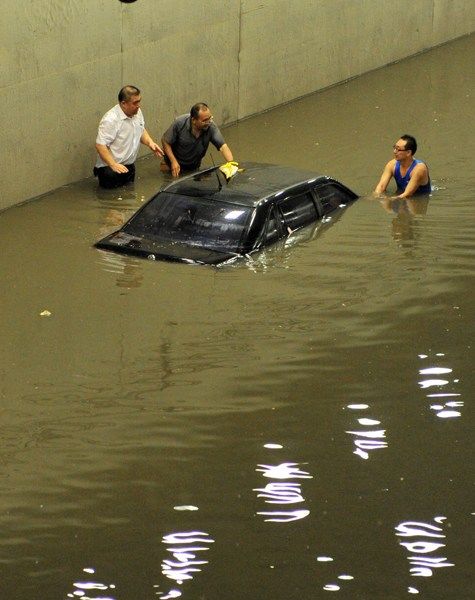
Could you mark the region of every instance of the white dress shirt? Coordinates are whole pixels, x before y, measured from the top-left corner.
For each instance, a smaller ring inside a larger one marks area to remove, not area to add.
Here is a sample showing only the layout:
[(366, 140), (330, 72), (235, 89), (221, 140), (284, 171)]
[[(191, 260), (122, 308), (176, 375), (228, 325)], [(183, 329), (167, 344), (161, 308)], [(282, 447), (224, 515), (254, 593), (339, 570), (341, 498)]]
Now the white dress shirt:
[[(100, 121), (96, 143), (107, 146), (111, 152), (116, 162), (125, 165), (134, 163), (137, 157), (140, 145), (140, 139), (145, 129), (144, 118), (141, 109), (132, 117), (128, 117), (117, 104), (104, 115)], [(97, 155), (96, 168), (107, 166), (101, 158)]]

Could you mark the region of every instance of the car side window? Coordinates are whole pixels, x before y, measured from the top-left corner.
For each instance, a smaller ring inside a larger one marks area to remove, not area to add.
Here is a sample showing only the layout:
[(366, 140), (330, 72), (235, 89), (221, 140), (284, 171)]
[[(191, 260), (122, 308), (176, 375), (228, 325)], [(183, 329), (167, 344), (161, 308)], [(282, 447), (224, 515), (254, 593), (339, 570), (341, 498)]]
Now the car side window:
[(284, 235), (284, 229), (283, 224), (282, 217), (275, 205), (271, 207), (267, 216), (264, 232), (263, 238), (264, 244), (269, 244), (270, 242), (274, 242), (279, 239)]
[(345, 191), (336, 185), (329, 183), (315, 188), (315, 192), (322, 205), (323, 213), (326, 214), (338, 208), (341, 204), (345, 204), (352, 199)]
[(318, 216), (316, 208), (310, 192), (306, 192), (295, 196), (288, 197), (278, 203), (279, 210), (281, 212), (285, 227), (293, 231), (316, 220)]

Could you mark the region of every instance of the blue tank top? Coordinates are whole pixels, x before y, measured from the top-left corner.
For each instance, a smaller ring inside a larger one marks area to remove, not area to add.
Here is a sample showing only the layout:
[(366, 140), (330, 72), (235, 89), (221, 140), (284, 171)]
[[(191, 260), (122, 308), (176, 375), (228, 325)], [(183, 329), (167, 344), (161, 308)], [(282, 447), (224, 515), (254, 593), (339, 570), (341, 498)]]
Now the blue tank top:
[[(404, 177), (401, 176), (400, 167), (400, 162), (396, 160), (394, 175), (397, 186), (399, 190), (404, 191), (409, 183), (410, 176), (414, 168), (417, 164), (424, 163), (422, 160), (414, 159), (412, 163), (406, 173)], [(419, 186), (415, 193), (431, 193), (431, 183), (429, 177), (427, 184)]]

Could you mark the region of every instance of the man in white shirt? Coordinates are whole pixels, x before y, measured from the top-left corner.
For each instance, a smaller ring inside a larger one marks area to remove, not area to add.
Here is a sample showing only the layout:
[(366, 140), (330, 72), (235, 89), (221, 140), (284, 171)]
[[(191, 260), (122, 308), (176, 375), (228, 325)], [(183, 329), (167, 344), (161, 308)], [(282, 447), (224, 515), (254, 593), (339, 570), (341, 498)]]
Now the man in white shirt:
[(128, 85), (119, 90), (118, 103), (103, 116), (100, 122), (95, 146), (98, 154), (93, 174), (98, 177), (100, 186), (106, 188), (115, 188), (135, 180), (135, 164), (141, 143), (149, 147), (157, 157), (163, 157), (163, 151), (151, 137), (145, 128), (144, 119), (140, 106), (141, 98), (140, 90), (136, 86)]

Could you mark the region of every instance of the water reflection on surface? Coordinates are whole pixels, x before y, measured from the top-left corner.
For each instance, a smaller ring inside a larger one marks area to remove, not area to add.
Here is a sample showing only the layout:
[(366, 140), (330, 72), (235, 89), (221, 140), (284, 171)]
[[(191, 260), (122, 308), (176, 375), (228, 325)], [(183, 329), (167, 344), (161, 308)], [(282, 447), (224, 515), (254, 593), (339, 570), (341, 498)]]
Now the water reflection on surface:
[[(411, 538), (411, 541), (399, 541), (399, 544), (405, 548), (408, 554), (407, 558), (410, 566), (409, 571), (412, 576), (417, 577), (430, 577), (434, 575), (435, 570), (442, 568), (456, 566), (445, 557), (439, 556), (446, 544), (442, 542), (446, 537), (442, 528), (438, 524), (443, 524), (446, 519), (444, 516), (436, 516), (432, 521), (437, 524), (423, 522), (411, 521), (405, 521), (396, 526), (396, 535), (400, 538)], [(412, 593), (420, 592), (417, 588), (412, 587), (408, 590)]]
[(418, 239), (421, 234), (419, 224), (416, 220), (427, 213), (430, 196), (422, 196), (405, 199), (387, 197), (380, 201), (383, 208), (393, 216), (391, 227), (394, 240), (401, 245), (410, 240), (412, 246)]
[[(336, 565), (334, 565), (334, 558), (329, 556), (317, 556), (317, 562), (322, 563), (327, 563), (332, 566), (326, 569), (322, 572), (322, 576), (328, 578), (333, 576), (333, 582), (329, 583), (325, 583), (322, 587), (323, 590), (326, 591), (336, 592), (342, 590), (342, 584), (345, 590), (347, 584), (343, 584), (340, 582), (349, 582), (355, 579), (354, 576), (347, 573), (341, 573), (336, 570)], [(328, 573), (325, 571), (329, 571)]]
[[(199, 531), (190, 531), (188, 532), (178, 532), (165, 535), (162, 540), (171, 556), (162, 561), (162, 572), (165, 577), (174, 581), (178, 586), (182, 586), (185, 581), (189, 581), (193, 579), (195, 575), (203, 570), (204, 565), (207, 565), (209, 561), (202, 554), (209, 550), (209, 545), (215, 542), (208, 533)], [(172, 598), (180, 597), (183, 592), (179, 589), (172, 589), (165, 593), (158, 591), (156, 593), (162, 600), (166, 600)]]
[[(427, 394), (427, 398), (440, 399), (438, 403), (431, 404), (430, 407), (440, 419), (448, 419), (460, 417), (463, 414), (458, 410), (453, 409), (463, 407), (464, 402), (460, 400), (447, 400), (442, 404), (439, 403), (445, 399), (454, 398), (458, 398), (462, 395), (454, 391), (459, 381), (458, 379), (443, 379), (435, 377), (437, 376), (447, 376), (453, 372), (451, 368), (444, 366), (433, 366), (419, 369), (419, 374), (429, 378), (425, 378), (419, 381), (420, 387), (425, 390), (427, 389), (432, 392)], [(440, 358), (446, 355), (442, 353), (437, 353), (436, 356), (440, 364)], [(429, 359), (428, 355), (423, 354), (418, 357), (424, 359)], [(445, 387), (450, 386), (446, 391), (434, 391)]]
[[(355, 454), (366, 460), (369, 458), (369, 452), (375, 450), (389, 447), (386, 441), (386, 430), (376, 428), (381, 425), (381, 421), (372, 418), (362, 417), (357, 420), (359, 425), (364, 426), (366, 429), (354, 430), (348, 430), (345, 432), (353, 436), (353, 441), (356, 448), (354, 451)], [(369, 406), (364, 404), (352, 404), (347, 406), (348, 409), (361, 411), (369, 408)]]
[[(262, 473), (264, 477), (273, 480), (262, 488), (254, 488), (258, 498), (263, 498), (266, 503), (274, 506), (270, 511), (258, 511), (257, 514), (265, 517), (266, 522), (288, 523), (292, 521), (303, 519), (309, 515), (310, 511), (304, 508), (294, 509), (293, 510), (286, 508), (287, 505), (294, 504), (303, 504), (305, 500), (302, 494), (301, 483), (293, 480), (306, 479), (312, 479), (312, 475), (300, 468), (299, 463), (288, 462), (273, 465), (261, 464), (257, 466), (256, 471)], [(278, 507), (285, 507), (285, 510), (281, 509)]]
[(117, 287), (130, 288), (140, 287), (144, 277), (142, 260), (123, 256), (116, 253), (98, 250), (98, 263), (104, 271), (115, 275), (116, 279), (116, 283)]
[[(115, 594), (115, 584), (107, 584), (97, 581), (86, 581), (85, 577), (80, 581), (74, 582), (73, 586), (74, 590), (67, 594), (67, 598), (72, 598), (84, 600), (116, 600), (117, 598)], [(83, 570), (84, 574), (90, 575), (94, 575), (96, 569), (90, 568), (84, 568)]]

